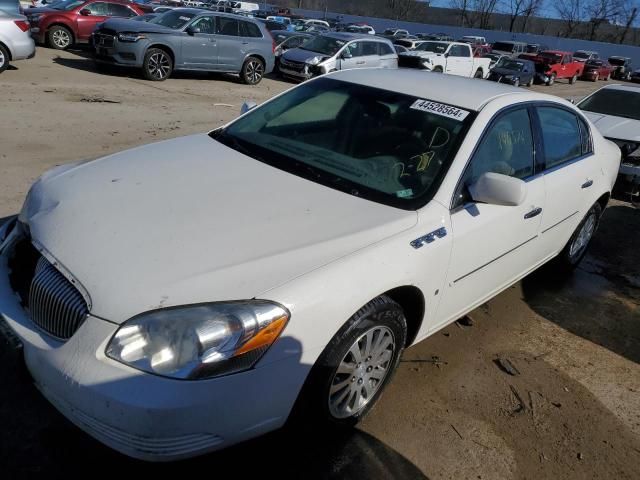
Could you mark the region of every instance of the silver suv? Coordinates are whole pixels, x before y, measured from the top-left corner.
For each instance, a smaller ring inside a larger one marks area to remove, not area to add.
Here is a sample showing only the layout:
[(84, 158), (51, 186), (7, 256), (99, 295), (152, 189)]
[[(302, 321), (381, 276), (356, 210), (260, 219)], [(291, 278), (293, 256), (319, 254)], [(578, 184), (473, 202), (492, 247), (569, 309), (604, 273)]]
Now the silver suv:
[(398, 68), (398, 56), (390, 40), (383, 38), (377, 38), (370, 35), (337, 32), (319, 35), (298, 48), (285, 52), (280, 59), (279, 74), (301, 80), (305, 80), (332, 71), (356, 68)]

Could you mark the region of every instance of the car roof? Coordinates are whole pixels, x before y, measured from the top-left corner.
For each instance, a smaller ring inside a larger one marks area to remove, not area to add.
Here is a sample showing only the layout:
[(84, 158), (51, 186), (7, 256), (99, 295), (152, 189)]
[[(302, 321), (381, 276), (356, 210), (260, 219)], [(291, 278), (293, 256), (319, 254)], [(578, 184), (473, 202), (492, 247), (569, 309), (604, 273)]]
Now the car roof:
[(527, 45), (526, 42), (517, 41), (505, 40), (504, 41), (500, 40), (495, 42), (496, 43), (515, 44), (513, 45), (518, 44)]
[(338, 71), (324, 76), (334, 79), (394, 92), (400, 93), (453, 105), (470, 110), (479, 111), (489, 102), (499, 97), (512, 96), (514, 101), (520, 98), (524, 101), (533, 99), (559, 101), (558, 97), (541, 93), (537, 93), (527, 90), (495, 82), (483, 82), (458, 76), (437, 74), (415, 69), (370, 69), (365, 68)]
[(345, 41), (349, 41), (357, 39), (362, 39), (375, 40), (387, 42), (389, 40), (368, 34), (364, 34), (347, 32), (327, 32), (320, 35)]
[(572, 55), (572, 52), (563, 51), (555, 50), (546, 50), (540, 53), (550, 53), (560, 55)]
[(630, 57), (618, 56), (610, 56), (609, 58), (624, 60), (628, 60), (632, 59)]

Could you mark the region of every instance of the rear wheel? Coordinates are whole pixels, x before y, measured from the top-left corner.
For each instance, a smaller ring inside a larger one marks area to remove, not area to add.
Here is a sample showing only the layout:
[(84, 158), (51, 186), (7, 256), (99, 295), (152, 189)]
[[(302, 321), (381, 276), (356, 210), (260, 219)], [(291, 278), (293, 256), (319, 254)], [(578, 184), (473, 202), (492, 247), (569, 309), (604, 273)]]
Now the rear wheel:
[(151, 48), (146, 52), (143, 63), (143, 70), (145, 78), (152, 81), (164, 81), (171, 75), (173, 68), (173, 62), (171, 56), (164, 50), (156, 48)]
[(515, 78), (514, 81), (513, 86), (518, 87), (520, 86), (520, 82), (519, 78)]
[(556, 262), (559, 268), (566, 271), (576, 268), (586, 253), (588, 247), (593, 236), (597, 229), (602, 212), (602, 207), (596, 202), (587, 213), (574, 232), (568, 243), (557, 258)]
[(481, 69), (479, 69), (475, 72), (474, 77), (474, 78), (479, 79), (483, 78), (483, 73)]
[(58, 25), (51, 28), (48, 32), (47, 37), (49, 46), (55, 49), (64, 50), (71, 46), (73, 43), (73, 35), (70, 30), (65, 27)]
[(547, 85), (550, 86), (554, 84), (555, 82), (556, 75), (554, 72), (549, 78), (547, 81)]
[(577, 80), (578, 76), (577, 74), (574, 74), (574, 76), (570, 78), (569, 83), (570, 84), (575, 84)]
[(442, 67), (438, 66), (436, 67), (432, 70), (432, 72), (437, 73), (443, 73), (443, 71)]
[(243, 83), (250, 85), (255, 85), (259, 83), (262, 79), (264, 75), (265, 71), (265, 67), (263, 62), (259, 59), (255, 57), (250, 57), (245, 60), (242, 69), (240, 73), (240, 77)]
[(296, 404), (293, 416), (293, 422), (308, 425), (310, 421), (314, 426), (351, 427), (361, 420), (373, 406), (390, 380), (398, 364), (405, 344), (407, 327), (404, 314), (400, 306), (388, 297), (384, 295), (373, 300), (363, 307), (344, 325), (327, 346), (314, 366)]
[(9, 64), (9, 54), (6, 48), (2, 45), (0, 45), (0, 73), (1, 73), (7, 69)]
[(527, 81), (526, 87), (527, 86), (528, 87), (532, 87), (534, 82), (534, 80), (532, 76), (528, 83)]

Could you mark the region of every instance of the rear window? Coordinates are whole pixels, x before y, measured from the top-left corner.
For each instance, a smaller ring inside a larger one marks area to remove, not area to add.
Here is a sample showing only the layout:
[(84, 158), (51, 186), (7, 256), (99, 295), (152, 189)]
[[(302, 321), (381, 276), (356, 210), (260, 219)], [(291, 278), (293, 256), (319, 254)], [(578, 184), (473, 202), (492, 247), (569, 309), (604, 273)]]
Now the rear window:
[(258, 26), (251, 22), (244, 21), (240, 21), (240, 35), (244, 37), (261, 38), (262, 34)]

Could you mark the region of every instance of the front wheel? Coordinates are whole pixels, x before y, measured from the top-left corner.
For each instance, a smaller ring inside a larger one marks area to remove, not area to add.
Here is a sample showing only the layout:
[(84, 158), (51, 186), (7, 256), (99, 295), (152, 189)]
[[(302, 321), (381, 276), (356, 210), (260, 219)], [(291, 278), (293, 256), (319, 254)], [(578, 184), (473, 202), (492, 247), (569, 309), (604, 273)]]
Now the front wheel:
[(265, 71), (265, 67), (263, 62), (259, 59), (255, 57), (249, 57), (244, 63), (241, 70), (240, 75), (241, 80), (246, 84), (251, 85), (255, 85), (259, 83), (262, 79), (264, 75)]
[(436, 67), (431, 71), (434, 73), (441, 73), (439, 74), (443, 73), (443, 71), (442, 67), (438, 67), (440, 66)]
[(483, 77), (483, 73), (481, 69), (479, 69), (475, 72), (474, 77), (474, 78), (478, 79), (482, 79)]
[(547, 85), (550, 86), (554, 84), (555, 82), (556, 75), (554, 74), (552, 74), (547, 81)]
[(513, 85), (514, 87), (518, 87), (520, 86), (520, 82), (519, 78), (515, 78), (514, 81)]
[(156, 48), (151, 48), (146, 52), (143, 63), (143, 72), (146, 79), (153, 81), (164, 81), (171, 75), (173, 68), (173, 61), (170, 55), (164, 50)]
[(527, 82), (526, 86), (528, 87), (532, 87), (534, 82), (534, 80), (532, 76), (531, 79)]
[(7, 69), (9, 64), (9, 54), (5, 47), (2, 45), (0, 45), (0, 73), (1, 73)]
[(569, 84), (573, 84), (572, 85), (576, 83), (578, 76), (576, 73), (574, 76), (570, 78), (569, 83)]
[(55, 49), (64, 50), (71, 46), (73, 43), (73, 36), (70, 30), (65, 27), (58, 25), (56, 25), (49, 30), (47, 36), (49, 46)]
[(566, 271), (575, 269), (585, 255), (592, 238), (597, 229), (602, 212), (602, 207), (596, 202), (587, 213), (574, 232), (569, 241), (557, 258), (557, 264), (561, 269)]
[(312, 423), (316, 426), (343, 427), (351, 427), (360, 421), (373, 406), (390, 380), (398, 364), (405, 345), (407, 326), (402, 308), (390, 298), (384, 295), (373, 300), (363, 307), (344, 325), (327, 346), (314, 366), (296, 404), (293, 417), (296, 423), (308, 424)]

